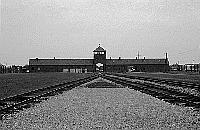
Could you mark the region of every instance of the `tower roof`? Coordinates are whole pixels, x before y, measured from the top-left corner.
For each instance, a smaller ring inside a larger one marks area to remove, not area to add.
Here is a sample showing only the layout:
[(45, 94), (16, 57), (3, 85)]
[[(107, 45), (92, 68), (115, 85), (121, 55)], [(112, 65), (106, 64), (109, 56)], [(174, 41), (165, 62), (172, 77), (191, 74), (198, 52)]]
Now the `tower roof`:
[(105, 52), (106, 50), (99, 45), (100, 46), (96, 48), (93, 52)]

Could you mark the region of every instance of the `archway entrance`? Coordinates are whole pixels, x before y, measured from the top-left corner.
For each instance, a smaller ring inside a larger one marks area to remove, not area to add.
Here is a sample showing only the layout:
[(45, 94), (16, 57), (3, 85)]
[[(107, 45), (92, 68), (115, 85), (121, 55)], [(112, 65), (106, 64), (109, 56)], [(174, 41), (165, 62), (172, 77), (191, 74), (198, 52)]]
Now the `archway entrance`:
[(104, 70), (104, 65), (101, 63), (97, 63), (96, 66), (96, 72), (103, 72)]

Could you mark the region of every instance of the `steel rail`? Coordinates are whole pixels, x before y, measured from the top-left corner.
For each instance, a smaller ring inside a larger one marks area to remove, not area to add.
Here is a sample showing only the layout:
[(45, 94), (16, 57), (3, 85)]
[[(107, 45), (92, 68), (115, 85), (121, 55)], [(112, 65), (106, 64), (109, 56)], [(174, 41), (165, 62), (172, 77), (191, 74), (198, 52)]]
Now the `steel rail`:
[(196, 108), (200, 108), (200, 97), (198, 96), (188, 94), (177, 91), (173, 89), (169, 89), (165, 87), (149, 83), (134, 81), (132, 81), (126, 78), (122, 78), (122, 76), (119, 76), (121, 77), (115, 75), (115, 76), (105, 74), (101, 77), (114, 82), (128, 87), (131, 89), (133, 89), (139, 91), (143, 93), (145, 93), (154, 97), (165, 101), (170, 103), (184, 106)]
[(182, 81), (178, 81), (174, 79), (163, 79), (148, 77), (136, 76), (124, 74), (114, 73), (107, 73), (105, 74), (118, 76), (120, 77), (124, 77), (132, 79), (136, 79), (141, 80), (152, 82), (160, 84), (164, 84), (168, 85), (181, 87), (184, 88), (189, 88), (194, 89), (198, 91), (200, 91), (200, 85), (199, 83), (191, 82)]

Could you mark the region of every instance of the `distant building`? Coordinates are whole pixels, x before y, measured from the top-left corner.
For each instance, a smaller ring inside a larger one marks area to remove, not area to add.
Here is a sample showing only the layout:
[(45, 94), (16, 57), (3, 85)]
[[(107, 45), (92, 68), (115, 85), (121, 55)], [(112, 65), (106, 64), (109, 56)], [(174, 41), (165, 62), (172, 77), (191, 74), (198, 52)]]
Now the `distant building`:
[(173, 71), (184, 71), (184, 65), (182, 65), (175, 63), (177, 64), (170, 65), (170, 70)]
[(185, 64), (184, 66), (184, 70), (187, 71), (196, 72), (200, 71), (200, 64), (196, 64), (190, 63), (192, 64)]
[(200, 72), (200, 64), (196, 64), (192, 63), (188, 64), (180, 65), (176, 63), (177, 64), (170, 65), (170, 71), (178, 71), (193, 72)]
[(117, 59), (106, 59), (106, 50), (104, 49), (99, 45), (93, 52), (94, 54), (94, 58), (92, 59), (55, 59), (57, 58), (49, 59), (38, 59), (40, 58), (33, 59), (29, 59), (29, 66), (30, 72), (66, 72), (77, 73), (96, 72), (100, 71), (103, 72), (126, 72), (130, 71), (147, 72), (167, 72), (169, 69), (169, 62), (167, 57), (162, 59), (123, 59), (120, 57)]
[(4, 65), (0, 64), (0, 74), (7, 73), (7, 67)]
[(20, 66), (12, 65), (11, 69), (11, 73), (22, 73), (22, 66)]

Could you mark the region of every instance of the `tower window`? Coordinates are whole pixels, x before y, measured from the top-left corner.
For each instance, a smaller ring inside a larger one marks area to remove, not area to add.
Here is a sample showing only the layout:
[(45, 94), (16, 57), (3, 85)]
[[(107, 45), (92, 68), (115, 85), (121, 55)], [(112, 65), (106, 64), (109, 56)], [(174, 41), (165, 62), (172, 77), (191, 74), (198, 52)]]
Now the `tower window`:
[(93, 54), (106, 54), (103, 52), (96, 52)]

